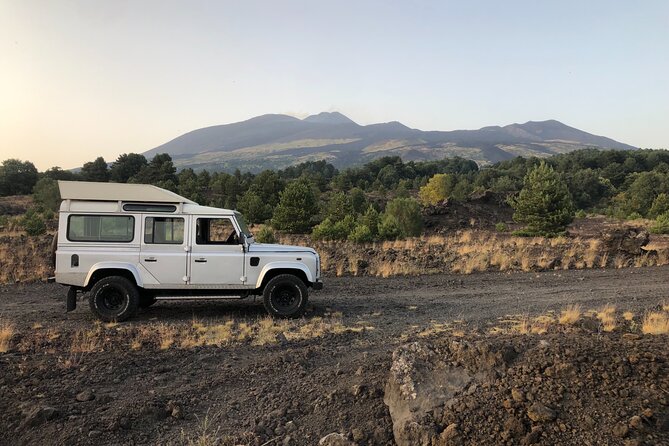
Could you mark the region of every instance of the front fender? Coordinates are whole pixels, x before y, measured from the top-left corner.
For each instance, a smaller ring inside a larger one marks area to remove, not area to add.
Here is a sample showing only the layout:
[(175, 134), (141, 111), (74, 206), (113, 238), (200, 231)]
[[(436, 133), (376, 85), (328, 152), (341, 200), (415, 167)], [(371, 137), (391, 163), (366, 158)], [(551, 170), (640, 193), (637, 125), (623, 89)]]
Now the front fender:
[(259, 276), (258, 280), (256, 284), (256, 288), (260, 288), (264, 279), (266, 274), (271, 270), (284, 269), (290, 269), (299, 270), (303, 272), (309, 282), (314, 282), (313, 274), (312, 273), (307, 266), (302, 263), (296, 262), (278, 261), (280, 262), (271, 262), (265, 265), (262, 269)]
[(123, 262), (98, 262), (91, 267), (87, 275), (84, 283), (84, 287), (88, 286), (91, 278), (96, 271), (107, 269), (115, 269), (126, 270), (130, 272), (133, 276), (138, 287), (143, 287), (143, 281), (139, 272), (135, 264)]

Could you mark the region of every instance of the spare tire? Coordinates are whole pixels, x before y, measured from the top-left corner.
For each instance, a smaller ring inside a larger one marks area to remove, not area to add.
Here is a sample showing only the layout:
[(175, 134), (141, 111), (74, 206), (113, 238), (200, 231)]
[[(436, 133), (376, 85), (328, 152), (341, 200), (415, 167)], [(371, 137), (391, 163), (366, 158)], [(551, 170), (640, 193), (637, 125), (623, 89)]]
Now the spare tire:
[(58, 233), (57, 231), (53, 237), (51, 244), (51, 265), (54, 271), (55, 271), (56, 265), (56, 254), (58, 243)]

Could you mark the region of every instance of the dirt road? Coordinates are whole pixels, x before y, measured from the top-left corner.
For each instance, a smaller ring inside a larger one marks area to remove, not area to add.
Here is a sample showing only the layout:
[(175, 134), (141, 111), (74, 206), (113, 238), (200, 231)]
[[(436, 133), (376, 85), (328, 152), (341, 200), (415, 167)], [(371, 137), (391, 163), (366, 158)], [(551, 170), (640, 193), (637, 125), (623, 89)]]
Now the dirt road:
[[(382, 399), (393, 349), (435, 323), (462, 321), (471, 329), (486, 330), (508, 315), (538, 315), (577, 302), (584, 308), (598, 308), (608, 303), (637, 314), (669, 299), (669, 267), (637, 269), (568, 271), (537, 273), (446, 275), (384, 278), (328, 278), (325, 290), (313, 293), (306, 319), (340, 313), (344, 326), (368, 328), (291, 341), (282, 338), (278, 343), (258, 347), (245, 342), (223, 347), (129, 349), (112, 328), (104, 329), (104, 347), (71, 360), (70, 340), (77, 331), (89, 329), (94, 323), (85, 303), (71, 314), (64, 314), (64, 287), (42, 284), (1, 286), (0, 291), (0, 318), (13, 323), (17, 334), (11, 351), (0, 354), (0, 431), (5, 432), (0, 444), (186, 444), (197, 439), (218, 438), (220, 444), (316, 444), (321, 437), (331, 432), (352, 433), (358, 444), (393, 444), (391, 420)], [(189, 324), (194, 320), (207, 324), (227, 320), (252, 324), (265, 315), (260, 302), (160, 302), (121, 326), (132, 329), (158, 323)], [(21, 342), (51, 328), (57, 337), (37, 348), (21, 348)]]

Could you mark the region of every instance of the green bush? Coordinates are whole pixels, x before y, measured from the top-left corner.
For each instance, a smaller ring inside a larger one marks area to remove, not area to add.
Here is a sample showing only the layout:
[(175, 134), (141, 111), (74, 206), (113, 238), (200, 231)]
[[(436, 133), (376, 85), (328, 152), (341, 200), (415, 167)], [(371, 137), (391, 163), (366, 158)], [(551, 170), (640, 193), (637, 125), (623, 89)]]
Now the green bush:
[(60, 194), (57, 181), (47, 177), (42, 177), (36, 184), (33, 189), (33, 200), (44, 209), (54, 211), (58, 209), (61, 201)]
[(264, 226), (254, 235), (254, 239), (258, 242), (263, 243), (276, 243), (276, 239), (273, 230), (268, 226)]
[(506, 232), (508, 231), (508, 227), (506, 223), (502, 222), (498, 222), (500, 223), (496, 223), (495, 228), (497, 232)]
[(363, 224), (358, 224), (348, 236), (348, 240), (357, 243), (368, 243), (373, 241), (374, 237), (370, 228)]
[(20, 224), (24, 229), (29, 236), (36, 236), (44, 234), (46, 231), (46, 225), (44, 219), (37, 213), (30, 209), (22, 219), (21, 218)]
[(576, 211), (576, 215), (575, 213), (576, 218), (584, 218), (588, 216), (584, 210), (582, 209), (578, 209), (580, 210)]
[(627, 220), (634, 220), (643, 218), (643, 216), (638, 212), (632, 212), (627, 216)]
[(335, 222), (333, 222), (331, 218), (327, 218), (314, 228), (312, 232), (312, 238), (315, 240), (346, 240), (355, 227), (355, 220), (352, 215), (348, 215), (343, 218), (345, 219)]
[(550, 236), (564, 231), (569, 223), (573, 220), (574, 212), (572, 198), (568, 189), (558, 173), (549, 165), (542, 161), (539, 165), (530, 170), (525, 177), (523, 187), (518, 196), (510, 199), (509, 204), (514, 208), (513, 220), (526, 225), (525, 229), (521, 233)]
[(379, 235), (383, 238), (403, 238), (421, 235), (423, 224), (420, 205), (416, 200), (409, 198), (395, 198), (387, 204), (386, 209), (382, 217), (379, 227)]
[(650, 229), (650, 232), (657, 234), (669, 234), (669, 212), (666, 212), (660, 215), (659, 215)]

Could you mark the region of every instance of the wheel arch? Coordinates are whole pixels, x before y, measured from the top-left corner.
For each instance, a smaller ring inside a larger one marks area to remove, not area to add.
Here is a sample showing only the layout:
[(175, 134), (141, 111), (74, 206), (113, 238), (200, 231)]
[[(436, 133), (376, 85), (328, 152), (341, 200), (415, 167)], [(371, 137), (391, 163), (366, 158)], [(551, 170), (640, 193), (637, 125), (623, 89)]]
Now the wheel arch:
[(89, 271), (84, 283), (84, 288), (90, 288), (96, 282), (102, 278), (112, 276), (121, 276), (126, 278), (138, 287), (142, 287), (143, 283), (141, 276), (135, 265), (119, 262), (101, 262), (94, 265)]
[(260, 274), (256, 285), (256, 289), (263, 290), (266, 284), (273, 278), (282, 274), (292, 274), (299, 278), (304, 282), (305, 286), (309, 286), (313, 281), (312, 275), (308, 268), (303, 264), (290, 262), (272, 262), (264, 266)]

